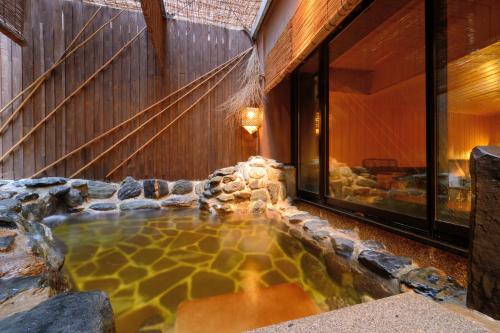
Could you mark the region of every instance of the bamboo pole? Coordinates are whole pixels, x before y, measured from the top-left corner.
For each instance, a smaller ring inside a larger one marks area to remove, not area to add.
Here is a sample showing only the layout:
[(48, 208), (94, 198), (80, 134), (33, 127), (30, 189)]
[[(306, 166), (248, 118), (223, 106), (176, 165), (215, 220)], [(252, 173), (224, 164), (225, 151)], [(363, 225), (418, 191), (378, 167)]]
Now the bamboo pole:
[(84, 26), (66, 49), (57, 62), (53, 65), (30, 85), (22, 93), (26, 91), (30, 87), (34, 84), (36, 85), (29, 94), (18, 107), (0, 127), (0, 135), (8, 125), (21, 110), (34, 94), (37, 90), (45, 81), (49, 76), (54, 69), (63, 62), (71, 55), (75, 52), (82, 46), (83, 46), (99, 32), (105, 26), (110, 23), (120, 15), (123, 10), (118, 13), (111, 19), (106, 23), (100, 26), (96, 31), (83, 41), (74, 48), (72, 50), (71, 48), (81, 34), (88, 25), (94, 19), (96, 15), (99, 10), (97, 10), (88, 22)]
[(244, 57), (241, 57), (226, 74), (225, 74), (209, 89), (199, 98), (185, 110), (182, 112), (169, 123), (161, 130), (148, 140), (141, 146), (137, 149), (128, 157), (109, 172), (105, 177), (108, 178), (128, 162), (156, 139), (169, 128), (178, 120), (190, 111), (202, 100), (218, 86), (228, 75), (232, 73), (239, 64), (243, 61)]
[[(172, 103), (137, 128), (115, 143), (107, 149), (101, 153), (88, 163), (71, 175), (70, 178), (74, 178), (75, 176), (79, 174), (100, 159), (123, 142), (143, 128), (166, 111), (176, 104), (185, 97), (187, 96), (193, 91), (206, 82), (211, 78), (209, 77), (198, 84), (189, 91), (177, 99)], [(253, 49), (251, 48), (248, 49), (241, 54), (234, 58), (241, 59)]]
[[(52, 70), (60, 64), (63, 60), (67, 58), (66, 53), (71, 50), (71, 49), (76, 42), (84, 31), (88, 26), (95, 18), (102, 8), (103, 7), (99, 7), (94, 13), (91, 17), (72, 40), (68, 46), (65, 50), (61, 55), (56, 63), (43, 73), (34, 81), (30, 85), (24, 89), (19, 93), (11, 100), (0, 110), (0, 114), (2, 113), (12, 104), (20, 97), (24, 95), (30, 89), (35, 86), (34, 90), (36, 91), (40, 85), (40, 82), (45, 79)], [(29, 99), (32, 95), (32, 93), (25, 99)]]
[(93, 74), (84, 82), (79, 86), (57, 106), (41, 120), (25, 135), (15, 144), (0, 157), (0, 163), (19, 146), (33, 133), (39, 128), (50, 118), (70, 99), (75, 95), (92, 80), (105, 68), (119, 55), (136, 39), (137, 39), (142, 32), (145, 31), (146, 27), (144, 27), (128, 42), (120, 49), (105, 63)]
[(85, 148), (96, 142), (102, 138), (110, 134), (119, 128), (126, 125), (130, 122), (134, 120), (153, 108), (157, 106), (198, 81), (208, 76), (212, 77), (228, 66), (228, 65), (233, 62), (244, 53), (241, 53), (233, 58), (218, 66), (201, 76), (192, 81), (151, 105), (136, 114), (128, 119), (120, 123), (86, 143), (66, 154), (50, 164), (46, 166), (28, 178), (33, 178), (38, 176), (61, 162), (67, 158), (75, 154)]

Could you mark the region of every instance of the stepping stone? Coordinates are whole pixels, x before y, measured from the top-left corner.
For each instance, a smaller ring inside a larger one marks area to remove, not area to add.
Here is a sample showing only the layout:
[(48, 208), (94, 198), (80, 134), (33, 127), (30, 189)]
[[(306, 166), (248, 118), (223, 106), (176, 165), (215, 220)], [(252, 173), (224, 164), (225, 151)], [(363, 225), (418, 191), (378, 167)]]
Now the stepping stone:
[(187, 333), (202, 332), (206, 333), (233, 332), (241, 332), (260, 327), (294, 319), (317, 314), (321, 312), (305, 291), (295, 284), (282, 284), (267, 288), (260, 288), (246, 292), (232, 293), (223, 295), (185, 301), (178, 306), (175, 325), (175, 333)]

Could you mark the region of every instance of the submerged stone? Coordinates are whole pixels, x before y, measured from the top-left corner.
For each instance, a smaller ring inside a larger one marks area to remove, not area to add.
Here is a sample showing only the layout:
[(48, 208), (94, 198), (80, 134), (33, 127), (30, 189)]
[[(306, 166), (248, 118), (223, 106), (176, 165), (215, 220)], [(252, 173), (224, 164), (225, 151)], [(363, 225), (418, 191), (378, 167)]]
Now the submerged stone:
[(163, 250), (155, 248), (144, 248), (146, 249), (141, 249), (136, 253), (132, 256), (132, 259), (136, 264), (141, 265), (147, 265), (151, 264), (157, 260), (164, 254)]
[(261, 272), (265, 271), (271, 268), (272, 268), (272, 262), (270, 257), (266, 255), (247, 255), (246, 254), (245, 259), (241, 265), (239, 267), (240, 270), (248, 271)]
[(144, 277), (148, 274), (148, 271), (144, 268), (132, 266), (128, 266), (124, 268), (119, 272), (119, 275), (122, 281), (127, 284), (131, 283)]
[(210, 253), (216, 253), (219, 251), (220, 247), (220, 242), (219, 238), (210, 236), (207, 236), (207, 237), (201, 240), (198, 245), (203, 252)]
[(172, 312), (176, 311), (179, 304), (184, 300), (188, 299), (188, 287), (187, 283), (183, 283), (175, 287), (164, 294), (160, 299), (160, 304), (164, 307)]
[(269, 237), (270, 236), (246, 236), (241, 239), (241, 240), (238, 246), (238, 250), (239, 249), (243, 252), (257, 252), (259, 253), (266, 252), (270, 245), (272, 241)]
[(61, 294), (53, 297), (41, 303), (30, 310), (14, 314), (0, 321), (0, 332), (52, 332), (56, 333), (60, 332), (85, 333), (91, 332), (96, 333), (111, 333), (115, 331), (114, 326), (113, 311), (108, 297), (104, 292), (95, 291), (93, 292), (73, 292)]
[(87, 280), (84, 284), (84, 288), (87, 290), (102, 290), (106, 292), (111, 293), (113, 292), (120, 286), (121, 282), (119, 279), (115, 278), (99, 278), (101, 279), (97, 279)]
[(395, 277), (396, 272), (402, 268), (411, 265), (412, 259), (405, 257), (397, 256), (389, 253), (381, 252), (370, 250), (364, 250), (359, 254), (358, 260), (361, 264), (368, 268), (372, 271), (385, 278), (390, 278)]
[(244, 258), (243, 254), (238, 251), (230, 249), (224, 249), (218, 253), (216, 257), (211, 266), (211, 269), (213, 269), (223, 273), (227, 273), (231, 271), (237, 267), (241, 263)]
[(143, 281), (139, 285), (138, 290), (140, 295), (146, 300), (148, 300), (157, 296), (168, 290), (191, 274), (195, 270), (193, 267), (185, 266), (179, 266), (171, 269), (158, 274)]
[(202, 298), (224, 294), (231, 293), (235, 291), (235, 284), (233, 280), (223, 275), (206, 271), (199, 271), (193, 275), (191, 283), (191, 298)]
[(275, 264), (279, 271), (289, 278), (291, 279), (296, 278), (299, 274), (299, 272), (297, 268), (294, 263), (286, 259), (279, 259), (275, 261)]
[(266, 273), (262, 276), (262, 280), (269, 286), (271, 286), (288, 282), (288, 280), (282, 274), (275, 270)]
[(173, 242), (171, 245), (171, 249), (175, 249), (189, 246), (190, 245), (197, 243), (198, 241), (204, 237), (204, 235), (199, 234), (191, 232), (182, 232)]

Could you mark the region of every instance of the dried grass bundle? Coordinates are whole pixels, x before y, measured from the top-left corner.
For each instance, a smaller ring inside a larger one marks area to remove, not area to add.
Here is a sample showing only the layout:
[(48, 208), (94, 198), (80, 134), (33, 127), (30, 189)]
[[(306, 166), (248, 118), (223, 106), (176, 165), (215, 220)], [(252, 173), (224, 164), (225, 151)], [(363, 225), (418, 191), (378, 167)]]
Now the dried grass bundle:
[(226, 101), (220, 105), (219, 110), (227, 113), (227, 117), (239, 117), (240, 111), (246, 107), (261, 107), (263, 103), (263, 91), (260, 80), (261, 76), (261, 68), (257, 50), (255, 44), (246, 65), (246, 66), (241, 74), (242, 79), (241, 83), (241, 87), (238, 92), (237, 92)]

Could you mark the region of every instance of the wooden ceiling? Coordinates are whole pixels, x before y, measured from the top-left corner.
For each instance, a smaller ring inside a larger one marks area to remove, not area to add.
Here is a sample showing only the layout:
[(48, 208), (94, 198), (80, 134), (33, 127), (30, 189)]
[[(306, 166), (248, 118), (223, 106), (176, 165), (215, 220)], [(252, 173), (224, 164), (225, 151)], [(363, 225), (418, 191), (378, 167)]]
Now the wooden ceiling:
[[(337, 71), (340, 85), (345, 89), (347, 82), (352, 81), (352, 90), (364, 93), (374, 94), (390, 86), (424, 75), (425, 70), (424, 15), (424, 1), (412, 0), (399, 8), (393, 7), (393, 12), (382, 11), (383, 6), (369, 8), (364, 14), (365, 22), (353, 23), (333, 41), (330, 47), (330, 67), (333, 74)], [(492, 12), (500, 9), (500, 1), (494, 0), (468, 1), (462, 0), (454, 0), (449, 7), (447, 36), (448, 40), (447, 91), (448, 112), (484, 115), (500, 114), (500, 21), (492, 16)], [(360, 89), (354, 78), (350, 79), (347, 75), (350, 70), (354, 76), (364, 72), (369, 88), (364, 90)]]

